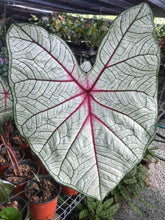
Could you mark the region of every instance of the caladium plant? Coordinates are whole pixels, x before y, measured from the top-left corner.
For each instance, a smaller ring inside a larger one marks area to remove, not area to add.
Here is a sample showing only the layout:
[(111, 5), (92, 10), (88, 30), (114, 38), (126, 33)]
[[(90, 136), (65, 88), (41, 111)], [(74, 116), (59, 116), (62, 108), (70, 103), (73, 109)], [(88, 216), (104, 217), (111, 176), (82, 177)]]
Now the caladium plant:
[(28, 24), (13, 24), (7, 34), (7, 41), (9, 57), (9, 81), (13, 97), (15, 122), (22, 135), (26, 137), (32, 149), (42, 161), (51, 174), (58, 182), (71, 187), (86, 195), (94, 197), (100, 200), (104, 198), (109, 191), (113, 189), (130, 170), (141, 160), (146, 148), (153, 139), (155, 132), (155, 126), (157, 115), (157, 74), (159, 67), (159, 48), (154, 36), (154, 27), (152, 13), (148, 5), (143, 3), (124, 12), (115, 19), (99, 48), (95, 63), (91, 70), (86, 73), (79, 66), (73, 53), (64, 41), (55, 35), (47, 33), (43, 28)]
[(1, 129), (1, 128), (4, 122), (10, 118), (11, 116), (12, 118), (12, 98), (8, 85), (6, 85), (4, 81), (0, 76), (0, 131)]
[(11, 146), (10, 139), (12, 128), (12, 122), (11, 118), (13, 117), (12, 104), (12, 96), (11, 94), (8, 86), (0, 76), (0, 139), (2, 143), (0, 146), (0, 150), (3, 145), (5, 147), (8, 155), (10, 159), (11, 163), (14, 168), (15, 175), (16, 174), (18, 173), (20, 176), (21, 174), (18, 164), (17, 159), (13, 150)]

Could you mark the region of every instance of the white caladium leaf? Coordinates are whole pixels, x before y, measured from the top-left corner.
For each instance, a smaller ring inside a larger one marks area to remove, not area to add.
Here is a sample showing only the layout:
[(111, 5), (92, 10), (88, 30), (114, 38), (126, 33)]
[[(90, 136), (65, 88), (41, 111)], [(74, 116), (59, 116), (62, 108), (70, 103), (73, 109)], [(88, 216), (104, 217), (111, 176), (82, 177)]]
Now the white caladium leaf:
[(0, 128), (2, 124), (12, 116), (12, 98), (9, 88), (4, 82), (2, 78), (0, 76)]
[(8, 110), (12, 108), (12, 98), (9, 88), (4, 82), (2, 78), (0, 76), (0, 113)]
[(58, 182), (71, 187), (86, 195), (101, 199), (121, 181), (125, 174), (141, 160), (145, 150), (152, 140), (155, 133), (155, 125), (157, 114), (157, 74), (159, 67), (159, 48), (154, 38), (154, 29), (152, 13), (147, 4), (141, 4), (124, 12), (115, 19), (99, 48), (95, 63), (92, 69), (86, 73), (80, 68), (73, 54), (65, 42), (57, 36), (47, 33), (43, 28), (28, 24), (11, 25), (7, 35), (7, 40), (9, 56), (10, 82), (14, 101), (15, 121), (22, 135), (26, 137), (32, 149), (42, 161), (51, 174)]

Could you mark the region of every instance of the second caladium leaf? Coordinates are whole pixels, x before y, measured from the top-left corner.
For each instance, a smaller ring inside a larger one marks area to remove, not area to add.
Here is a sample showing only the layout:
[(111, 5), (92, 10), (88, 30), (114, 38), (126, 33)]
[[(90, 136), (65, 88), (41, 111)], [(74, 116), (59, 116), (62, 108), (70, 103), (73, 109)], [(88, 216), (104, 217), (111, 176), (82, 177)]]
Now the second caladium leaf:
[(10, 81), (14, 102), (15, 121), (22, 135), (26, 137), (31, 147), (55, 179), (62, 184), (67, 185), (89, 196), (101, 199), (118, 184), (125, 174), (140, 161), (146, 148), (154, 137), (157, 112), (157, 74), (159, 66), (159, 49), (154, 37), (154, 29), (152, 13), (147, 4), (141, 4), (124, 12), (115, 19), (99, 48), (95, 63), (92, 69), (86, 73), (80, 68), (72, 52), (62, 39), (52, 34), (48, 34), (43, 28), (28, 24), (22, 24), (12, 25), (8, 31), (7, 38), (9, 57)]
[(1, 131), (1, 127), (5, 121), (7, 121), (11, 116), (12, 118), (12, 98), (11, 94), (9, 90), (9, 87), (5, 84), (4, 80), (0, 77), (0, 133)]

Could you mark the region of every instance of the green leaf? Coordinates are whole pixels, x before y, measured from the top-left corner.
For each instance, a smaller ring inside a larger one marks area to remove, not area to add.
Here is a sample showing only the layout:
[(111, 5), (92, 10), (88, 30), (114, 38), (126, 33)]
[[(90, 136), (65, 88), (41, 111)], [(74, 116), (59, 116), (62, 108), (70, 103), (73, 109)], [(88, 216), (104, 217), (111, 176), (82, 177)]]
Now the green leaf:
[(7, 207), (9, 208), (4, 208), (4, 209), (0, 211), (0, 216), (2, 219), (9, 220), (22, 220), (22, 216), (21, 212), (16, 209), (12, 207)]
[(102, 206), (103, 210), (109, 209), (107, 208), (110, 208), (114, 201), (113, 198), (111, 198), (109, 199), (103, 203), (103, 208)]
[(99, 216), (97, 216), (96, 215), (95, 220), (101, 220)]
[(0, 179), (0, 202), (3, 203), (7, 202), (9, 198), (9, 196), (12, 191), (15, 187), (16, 186), (7, 181), (3, 180)]
[(159, 147), (155, 146), (148, 149), (150, 151), (154, 151), (159, 149)]
[(95, 213), (97, 205), (97, 201), (96, 200), (91, 198), (87, 198), (87, 201), (86, 201), (88, 208), (90, 212), (94, 212)]
[(101, 212), (103, 207), (102, 202), (100, 202), (97, 204), (96, 211), (96, 215), (97, 215)]
[(114, 205), (108, 209), (104, 211), (101, 212), (101, 216), (104, 218), (108, 218), (114, 216), (117, 212), (119, 209), (119, 204), (116, 204)]
[(141, 216), (143, 216), (142, 212), (139, 210), (139, 208), (132, 203), (130, 202), (128, 202), (128, 205), (137, 213)]
[[(120, 192), (119, 187), (117, 187), (112, 191), (111, 192), (111, 193), (114, 197), (115, 202), (119, 202), (118, 201), (120, 197)], [(120, 185), (120, 184), (119, 183), (119, 185)]]
[(89, 214), (89, 213), (88, 209), (84, 209), (80, 211), (79, 215), (79, 219), (86, 219)]
[(137, 172), (137, 166), (133, 166), (135, 167), (124, 177), (124, 179), (131, 178), (135, 176)]
[(149, 207), (153, 209), (155, 209), (155, 206), (152, 204), (144, 200), (140, 199), (138, 199), (138, 200)]
[(139, 199), (140, 197), (140, 196), (137, 191), (135, 186), (129, 186), (129, 189), (134, 196)]
[(121, 195), (127, 200), (125, 201), (131, 201), (132, 200), (131, 196), (124, 186), (122, 186), (120, 190)]
[(129, 179), (128, 178), (123, 180), (124, 183), (127, 184), (136, 184), (137, 182), (137, 181), (136, 177), (133, 177)]

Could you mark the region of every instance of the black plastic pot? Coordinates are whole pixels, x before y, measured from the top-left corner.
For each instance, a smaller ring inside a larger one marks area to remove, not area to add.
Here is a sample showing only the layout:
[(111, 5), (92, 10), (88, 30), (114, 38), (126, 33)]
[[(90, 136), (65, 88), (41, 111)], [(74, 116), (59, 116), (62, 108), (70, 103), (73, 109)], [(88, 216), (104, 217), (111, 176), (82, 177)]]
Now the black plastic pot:
[[(21, 196), (21, 197), (25, 198), (25, 196), (23, 192), (24, 192), (24, 189), (26, 184), (29, 179), (28, 179), (25, 181), (21, 182), (17, 184), (14, 183), (16, 186), (13, 191), (12, 193), (13, 195), (18, 194)], [(24, 160), (18, 163), (20, 164), (18, 165), (23, 164), (27, 164), (31, 167), (35, 168), (35, 171), (36, 169), (35, 175), (38, 175), (39, 173), (39, 167), (37, 163), (31, 160)], [(14, 168), (11, 165), (5, 172), (4, 176), (4, 180), (5, 178), (8, 182), (7, 178), (9, 175), (10, 170)], [(18, 193), (22, 192), (22, 194), (20, 194)]]
[[(6, 170), (11, 164), (11, 162), (7, 162), (7, 163), (2, 164), (4, 165), (0, 165), (0, 176), (2, 177), (4, 174)], [(23, 150), (19, 148), (15, 147), (12, 147), (13, 150), (18, 150), (21, 156), (21, 158), (17, 161), (23, 161), (23, 160), (25, 156), (25, 154)], [(1, 152), (5, 152), (7, 150), (5, 149), (7, 148), (3, 147), (0, 152), (1, 154)]]

